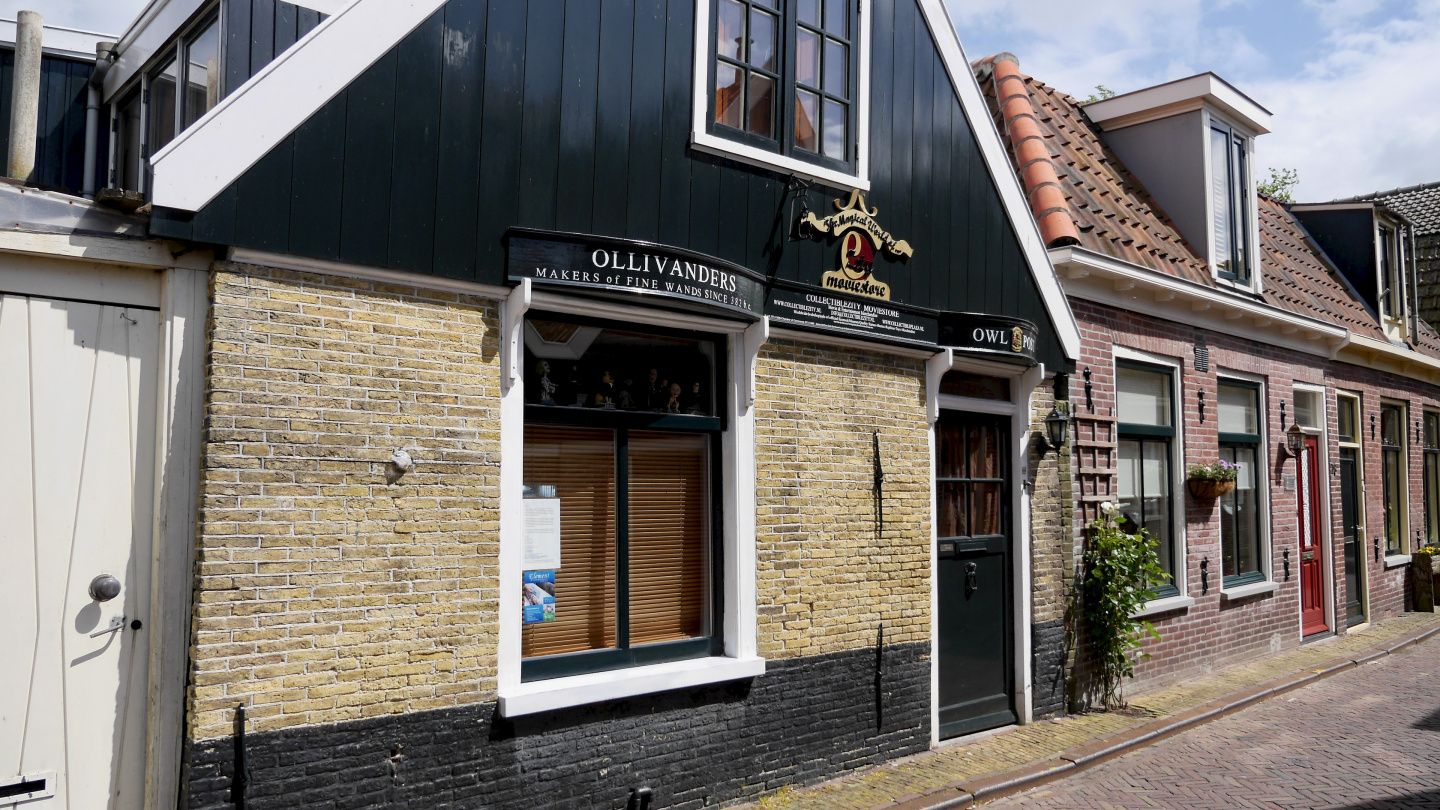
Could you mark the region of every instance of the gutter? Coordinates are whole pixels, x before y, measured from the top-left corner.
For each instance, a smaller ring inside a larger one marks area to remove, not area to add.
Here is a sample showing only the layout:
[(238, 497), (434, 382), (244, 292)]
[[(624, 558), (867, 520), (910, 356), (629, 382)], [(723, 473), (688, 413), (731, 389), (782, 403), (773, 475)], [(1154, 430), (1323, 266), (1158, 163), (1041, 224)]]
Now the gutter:
[(96, 44), (96, 61), (87, 85), (85, 137), (84, 152), (84, 171), (82, 181), (82, 196), (89, 201), (95, 199), (96, 189), (95, 171), (98, 157), (97, 150), (99, 143), (99, 120), (104, 79), (118, 55), (116, 42), (101, 41)]

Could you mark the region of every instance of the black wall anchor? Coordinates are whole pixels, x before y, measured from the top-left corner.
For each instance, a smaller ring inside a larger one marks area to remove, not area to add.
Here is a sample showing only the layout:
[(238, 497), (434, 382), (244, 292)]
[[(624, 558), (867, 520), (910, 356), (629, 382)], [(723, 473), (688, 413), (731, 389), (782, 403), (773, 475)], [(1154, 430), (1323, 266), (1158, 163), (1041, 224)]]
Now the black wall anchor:
[(1205, 390), (1198, 390), (1198, 399), (1199, 421), (1204, 424), (1205, 418)]
[(882, 540), (883, 535), (884, 520), (883, 503), (883, 491), (884, 477), (880, 454), (880, 447), (878, 437), (878, 432), (872, 432), (873, 452), (873, 488), (875, 500), (875, 511), (876, 541)]
[(1285, 581), (1289, 581), (1291, 576), (1291, 563), (1290, 565), (1291, 550), (1287, 548), (1283, 550), (1283, 557), (1284, 577)]
[(1092, 374), (1091, 370), (1088, 366), (1083, 369), (1085, 399), (1087, 408), (1090, 413), (1094, 413), (1095, 411), (1093, 403), (1091, 378)]
[(1200, 570), (1202, 585), (1202, 595), (1208, 594), (1208, 576), (1209, 562), (1208, 557), (1204, 557), (1200, 563)]
[(234, 744), (234, 774), (232, 779), (231, 800), (235, 810), (246, 810), (246, 795), (250, 776), (245, 738), (246, 726), (246, 707), (242, 704), (236, 707), (235, 724), (236, 728)]

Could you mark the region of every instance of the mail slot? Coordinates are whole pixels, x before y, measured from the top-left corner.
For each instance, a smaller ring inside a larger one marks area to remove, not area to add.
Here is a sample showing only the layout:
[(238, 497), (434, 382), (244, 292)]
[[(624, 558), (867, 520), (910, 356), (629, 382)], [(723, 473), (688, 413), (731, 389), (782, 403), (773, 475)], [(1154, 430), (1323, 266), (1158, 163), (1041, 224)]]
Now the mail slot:
[(1313, 561), (1315, 558), (1315, 550), (1306, 550), (1302, 552), (1302, 561)]
[(952, 541), (947, 542), (941, 542), (939, 545), (939, 555), (954, 555), (956, 544)]

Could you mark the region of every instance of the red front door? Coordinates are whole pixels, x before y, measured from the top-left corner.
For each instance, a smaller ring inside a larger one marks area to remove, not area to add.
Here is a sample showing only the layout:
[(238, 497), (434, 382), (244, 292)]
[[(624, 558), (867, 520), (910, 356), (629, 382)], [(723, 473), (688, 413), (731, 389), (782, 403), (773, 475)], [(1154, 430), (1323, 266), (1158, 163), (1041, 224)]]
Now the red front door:
[(1321, 481), (1319, 462), (1318, 439), (1308, 435), (1300, 465), (1299, 507), (1300, 515), (1300, 583), (1302, 614), (1302, 634), (1306, 636), (1328, 630), (1325, 616), (1323, 562), (1324, 551), (1319, 492)]

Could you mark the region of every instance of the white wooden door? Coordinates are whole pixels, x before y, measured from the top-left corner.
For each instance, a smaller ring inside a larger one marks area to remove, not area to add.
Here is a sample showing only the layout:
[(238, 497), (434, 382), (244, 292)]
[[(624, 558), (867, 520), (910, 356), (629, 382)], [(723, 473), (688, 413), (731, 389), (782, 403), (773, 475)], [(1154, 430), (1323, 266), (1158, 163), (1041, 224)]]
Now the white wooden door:
[[(53, 797), (19, 805), (26, 810), (126, 810), (143, 807), (151, 557), (159, 314), (153, 310), (7, 295), (0, 297), (0, 616), (4, 649), (0, 675), (0, 786), (20, 776), (46, 779)], [(105, 573), (121, 581), (120, 595), (106, 602), (95, 602), (87, 591), (92, 580)], [(123, 629), (103, 633), (116, 620)]]

